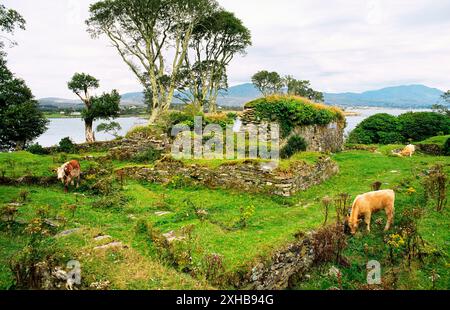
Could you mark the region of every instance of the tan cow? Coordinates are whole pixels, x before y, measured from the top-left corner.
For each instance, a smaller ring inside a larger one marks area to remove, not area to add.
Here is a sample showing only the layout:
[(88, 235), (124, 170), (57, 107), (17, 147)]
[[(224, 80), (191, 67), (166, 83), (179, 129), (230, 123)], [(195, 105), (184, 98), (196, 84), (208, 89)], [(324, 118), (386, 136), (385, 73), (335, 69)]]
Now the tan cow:
[(65, 187), (65, 192), (69, 191), (68, 190), (68, 186), (69, 184), (74, 185), (74, 181), (76, 182), (76, 186), (78, 189), (80, 181), (81, 169), (79, 162), (75, 160), (73, 160), (64, 164), (60, 167), (57, 170), (57, 176), (58, 180), (61, 180)]
[(415, 145), (409, 144), (401, 151), (397, 153), (396, 154), (393, 150), (393, 154), (402, 157), (412, 157), (416, 150)]
[(367, 226), (367, 231), (370, 232), (370, 228), (371, 218), (372, 214), (382, 210), (386, 211), (387, 219), (386, 225), (385, 227), (385, 231), (390, 230), (389, 229), (393, 222), (394, 216), (394, 212), (395, 194), (393, 190), (382, 190), (378, 191), (375, 191), (363, 194), (356, 197), (353, 203), (350, 216), (347, 218), (349, 227), (352, 234), (355, 234), (358, 228), (358, 222), (360, 217), (364, 217), (365, 222)]

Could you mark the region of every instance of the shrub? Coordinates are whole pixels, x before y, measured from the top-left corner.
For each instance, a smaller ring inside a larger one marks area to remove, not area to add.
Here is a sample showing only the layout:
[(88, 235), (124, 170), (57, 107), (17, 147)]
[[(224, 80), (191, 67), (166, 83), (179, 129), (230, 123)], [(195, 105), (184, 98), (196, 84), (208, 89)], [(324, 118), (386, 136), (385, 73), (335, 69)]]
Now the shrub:
[(389, 144), (394, 143), (401, 142), (405, 139), (399, 134), (399, 123), (396, 117), (386, 113), (374, 114), (376, 115), (371, 116), (360, 123), (350, 134), (348, 140), (349, 143), (364, 144)]
[(173, 189), (180, 189), (193, 186), (194, 184), (193, 180), (190, 178), (181, 174), (179, 174), (173, 176), (167, 186)]
[(450, 117), (440, 114), (433, 112), (411, 112), (400, 115), (398, 119), (400, 127), (400, 134), (404, 137), (405, 141), (411, 140), (412, 141), (421, 141), (434, 136), (441, 135), (446, 135), (450, 133)]
[(66, 138), (61, 139), (57, 148), (58, 152), (62, 152), (70, 154), (76, 153), (76, 149), (75, 145), (69, 137), (64, 137)]
[(445, 143), (443, 147), (443, 154), (446, 156), (450, 156), (450, 138), (448, 138)]
[(161, 156), (161, 151), (158, 150), (152, 146), (150, 146), (145, 150), (136, 154), (132, 157), (132, 161), (138, 163), (152, 163), (159, 159)]
[(429, 172), (427, 176), (424, 177), (423, 184), (424, 185), (426, 198), (431, 198), (435, 201), (436, 205), (436, 209), (438, 212), (442, 211), (445, 205), (446, 205), (447, 197), (448, 177), (444, 170), (443, 165), (435, 165)]
[(236, 224), (235, 226), (241, 228), (245, 228), (248, 226), (248, 222), (255, 214), (256, 210), (254, 206), (252, 205), (244, 207), (242, 207), (240, 209), (240, 218)]
[(38, 155), (45, 155), (49, 154), (49, 151), (43, 147), (38, 143), (36, 143), (29, 146), (28, 145), (27, 151), (33, 154)]
[(144, 138), (153, 137), (162, 133), (157, 127), (149, 125), (145, 126), (137, 126), (133, 128), (126, 134), (126, 138), (130, 139), (131, 138), (138, 136), (141, 138)]
[(10, 269), (15, 279), (15, 287), (19, 289), (27, 288), (28, 289), (47, 289), (52, 288), (52, 283), (49, 283), (49, 275), (54, 267), (64, 254), (55, 248), (56, 243), (54, 238), (49, 237), (56, 232), (54, 227), (50, 226), (45, 220), (48, 215), (47, 208), (40, 208), (36, 214), (36, 217), (30, 220), (24, 231), (29, 237), (26, 246), (12, 257), (9, 262)]
[(347, 244), (346, 237), (344, 233), (343, 226), (338, 224), (339, 225), (328, 226), (322, 228), (314, 234), (313, 238), (312, 243), (314, 254), (314, 264), (320, 264), (330, 262), (342, 263), (342, 251), (346, 248)]
[(307, 148), (307, 144), (303, 137), (297, 135), (290, 137), (287, 143), (280, 151), (280, 156), (281, 158), (286, 159), (301, 151), (306, 151)]
[(191, 130), (194, 126), (194, 116), (178, 111), (174, 111), (172, 112), (167, 112), (162, 114), (158, 121), (157, 125), (161, 130), (162, 131), (169, 135), (171, 134), (172, 129), (175, 125), (182, 124), (187, 125)]
[(335, 204), (336, 218), (338, 223), (344, 223), (346, 220), (346, 216), (349, 215), (348, 212), (349, 209), (351, 204), (351, 198), (350, 194), (346, 193), (340, 193), (335, 199)]
[(233, 112), (230, 112), (226, 114), (227, 118), (233, 120), (237, 119), (238, 116), (237, 113)]
[(323, 225), (325, 226), (327, 222), (329, 213), (330, 205), (331, 207), (333, 200), (329, 197), (327, 196), (323, 198), (322, 201), (324, 216), (324, 221)]

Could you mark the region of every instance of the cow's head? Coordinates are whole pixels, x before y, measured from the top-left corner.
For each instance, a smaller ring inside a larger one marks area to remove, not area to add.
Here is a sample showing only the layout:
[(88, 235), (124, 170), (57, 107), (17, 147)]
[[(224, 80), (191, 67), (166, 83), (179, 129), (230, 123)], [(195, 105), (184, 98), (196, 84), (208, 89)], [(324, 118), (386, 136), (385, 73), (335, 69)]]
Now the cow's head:
[(345, 229), (346, 233), (350, 232), (352, 235), (356, 234), (356, 233), (358, 226), (358, 220), (355, 222), (354, 223), (348, 215), (345, 222)]
[(58, 168), (57, 169), (57, 178), (59, 181), (60, 179), (62, 183), (64, 183), (66, 175), (65, 174), (65, 168), (66, 167), (62, 166)]

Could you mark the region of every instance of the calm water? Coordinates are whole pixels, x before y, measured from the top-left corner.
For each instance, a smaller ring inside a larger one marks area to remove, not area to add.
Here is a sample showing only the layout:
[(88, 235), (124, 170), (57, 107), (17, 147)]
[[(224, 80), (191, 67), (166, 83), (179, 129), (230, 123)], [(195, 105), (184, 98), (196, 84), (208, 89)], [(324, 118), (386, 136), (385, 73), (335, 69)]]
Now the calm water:
[[(44, 146), (51, 146), (57, 144), (63, 137), (70, 137), (75, 143), (81, 143), (85, 141), (84, 130), (84, 123), (81, 119), (75, 118), (54, 118), (56, 119), (51, 119), (47, 131), (35, 141)], [(377, 113), (388, 113), (396, 116), (412, 110), (373, 108), (359, 108), (357, 109), (347, 109), (347, 111), (359, 113), (359, 116), (351, 116), (347, 117), (347, 127), (345, 131), (347, 135), (351, 131), (362, 121), (366, 118)], [(147, 123), (147, 119), (136, 117), (125, 117), (114, 120), (121, 125), (122, 129), (119, 134), (123, 136), (132, 128), (138, 125), (142, 125)], [(114, 138), (112, 135), (96, 132), (96, 139), (99, 141), (106, 141)], [(100, 122), (96, 122), (94, 126), (95, 129)]]
[[(52, 146), (59, 143), (60, 140), (65, 137), (70, 137), (75, 143), (81, 143), (85, 141), (84, 124), (84, 120), (77, 118), (55, 118), (50, 120), (48, 127), (48, 130), (35, 141), (44, 146)], [(124, 135), (132, 128), (138, 125), (146, 124), (147, 120), (139, 117), (126, 117), (113, 120), (119, 123), (123, 129), (119, 131), (119, 135)], [(109, 134), (96, 132), (95, 135), (97, 141), (104, 141), (111, 140), (115, 137)], [(101, 122), (94, 122), (94, 129)]]

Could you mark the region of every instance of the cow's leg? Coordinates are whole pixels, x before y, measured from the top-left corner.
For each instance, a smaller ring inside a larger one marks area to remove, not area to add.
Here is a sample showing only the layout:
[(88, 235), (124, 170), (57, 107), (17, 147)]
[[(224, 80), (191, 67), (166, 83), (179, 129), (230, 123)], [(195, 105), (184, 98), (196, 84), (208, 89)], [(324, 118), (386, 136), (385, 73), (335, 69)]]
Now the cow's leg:
[(387, 220), (386, 221), (386, 227), (385, 225), (384, 231), (388, 231), (390, 228), (390, 227), (393, 223), (393, 218), (394, 214), (392, 210), (387, 208), (386, 211)]
[(370, 229), (371, 217), (371, 213), (366, 213), (364, 217), (367, 229), (367, 233), (368, 231), (370, 234)]
[(79, 188), (80, 180), (80, 175), (78, 175), (77, 179), (77, 183), (76, 188)]

